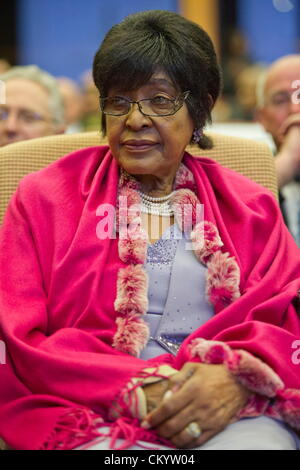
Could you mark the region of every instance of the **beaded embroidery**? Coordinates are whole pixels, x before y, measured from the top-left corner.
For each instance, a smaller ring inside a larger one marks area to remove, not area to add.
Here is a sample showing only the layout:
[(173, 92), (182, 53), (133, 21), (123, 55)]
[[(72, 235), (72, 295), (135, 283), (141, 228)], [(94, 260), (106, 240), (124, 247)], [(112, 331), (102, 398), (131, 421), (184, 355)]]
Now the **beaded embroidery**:
[(171, 236), (167, 238), (163, 237), (157, 241), (153, 244), (148, 246), (147, 255), (147, 262), (151, 264), (159, 264), (168, 265), (172, 264), (176, 251), (178, 243), (178, 240), (174, 239), (174, 225), (166, 234)]

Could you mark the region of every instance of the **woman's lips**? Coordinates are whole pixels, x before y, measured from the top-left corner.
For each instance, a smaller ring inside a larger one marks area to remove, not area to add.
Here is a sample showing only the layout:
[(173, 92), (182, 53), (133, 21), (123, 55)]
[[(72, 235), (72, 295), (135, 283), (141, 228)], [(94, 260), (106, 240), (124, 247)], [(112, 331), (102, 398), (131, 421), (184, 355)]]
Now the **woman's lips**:
[(152, 141), (144, 140), (127, 140), (122, 143), (125, 148), (130, 151), (135, 152), (141, 152), (146, 151), (152, 148), (157, 145), (157, 143)]

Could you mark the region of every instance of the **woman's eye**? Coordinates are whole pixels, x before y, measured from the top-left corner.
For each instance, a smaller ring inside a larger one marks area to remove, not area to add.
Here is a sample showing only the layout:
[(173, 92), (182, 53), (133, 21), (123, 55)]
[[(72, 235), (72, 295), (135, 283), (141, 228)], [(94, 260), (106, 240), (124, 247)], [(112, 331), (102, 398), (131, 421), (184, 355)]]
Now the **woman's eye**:
[(151, 99), (151, 100), (153, 104), (158, 105), (164, 105), (170, 103), (170, 99), (167, 98), (163, 96), (157, 96)]
[(127, 100), (123, 99), (125, 98), (119, 97), (112, 97), (114, 98), (110, 98), (110, 102), (115, 105), (123, 105), (127, 103)]
[(115, 110), (121, 110), (126, 109), (128, 105), (128, 101), (125, 99), (121, 97), (113, 97), (108, 100), (107, 106)]

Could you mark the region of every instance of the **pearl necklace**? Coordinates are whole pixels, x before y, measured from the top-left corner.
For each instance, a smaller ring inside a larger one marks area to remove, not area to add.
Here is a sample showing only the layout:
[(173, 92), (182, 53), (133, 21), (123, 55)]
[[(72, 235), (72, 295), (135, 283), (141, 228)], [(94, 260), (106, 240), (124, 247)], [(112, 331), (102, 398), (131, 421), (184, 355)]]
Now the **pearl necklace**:
[(137, 191), (141, 198), (141, 212), (147, 214), (165, 216), (169, 216), (169, 217), (174, 215), (174, 211), (170, 205), (170, 199), (174, 192), (173, 192), (166, 196), (160, 197), (153, 197), (146, 194), (140, 191)]

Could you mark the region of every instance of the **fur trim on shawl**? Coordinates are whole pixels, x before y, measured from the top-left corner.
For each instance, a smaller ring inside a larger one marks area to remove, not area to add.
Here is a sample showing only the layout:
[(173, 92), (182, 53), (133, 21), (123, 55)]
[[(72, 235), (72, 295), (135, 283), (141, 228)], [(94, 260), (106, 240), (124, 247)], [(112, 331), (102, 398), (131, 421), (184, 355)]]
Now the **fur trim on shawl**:
[[(140, 210), (141, 199), (138, 193), (139, 183), (123, 171), (120, 181), (119, 198), (117, 217), (117, 225), (119, 232), (118, 250), (120, 259), (130, 265), (125, 268), (119, 270), (117, 285), (117, 297), (114, 305), (117, 312), (122, 315), (130, 315), (128, 319), (117, 319), (117, 331), (114, 338), (113, 346), (121, 351), (132, 354), (137, 356), (146, 345), (149, 337), (148, 325), (138, 316), (147, 313), (147, 276), (142, 266), (146, 261), (148, 236), (141, 227)], [(196, 195), (189, 187), (195, 188), (193, 174), (182, 164), (175, 180), (174, 190), (170, 202), (174, 212), (176, 222), (182, 231), (191, 233), (191, 238), (196, 256), (200, 262), (207, 265), (208, 271), (206, 291), (208, 299), (215, 308), (217, 312), (240, 296), (239, 288), (240, 272), (234, 257), (220, 251), (223, 245), (221, 238), (215, 225), (208, 221), (199, 221), (202, 214), (202, 207)]]

